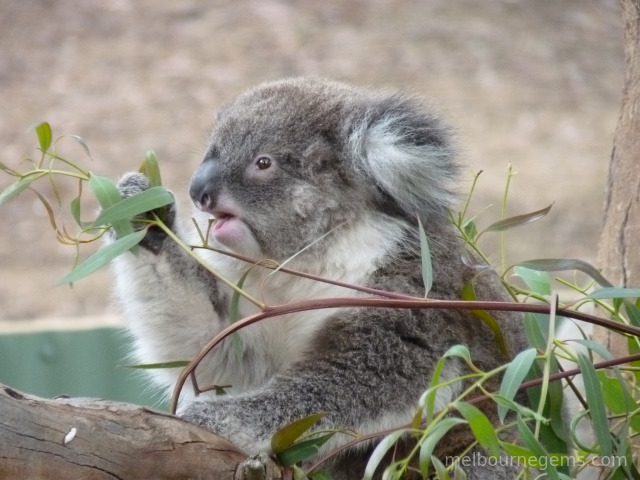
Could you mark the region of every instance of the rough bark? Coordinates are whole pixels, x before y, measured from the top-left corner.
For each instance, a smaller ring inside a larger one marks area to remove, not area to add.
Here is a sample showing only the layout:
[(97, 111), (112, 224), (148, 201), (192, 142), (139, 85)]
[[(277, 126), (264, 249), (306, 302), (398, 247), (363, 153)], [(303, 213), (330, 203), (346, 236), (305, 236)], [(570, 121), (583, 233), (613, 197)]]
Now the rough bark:
[(622, 0), (625, 37), (625, 82), (620, 115), (615, 134), (605, 201), (604, 216), (604, 223), (599, 246), (599, 262), (605, 276), (615, 285), (640, 287), (640, 117), (640, 3), (636, 0)]
[(15, 479), (54, 479), (71, 478), (96, 480), (109, 479), (185, 479), (238, 480), (246, 478), (257, 478), (263, 480), (281, 478), (279, 470), (270, 462), (251, 460), (229, 442), (198, 426), (191, 424), (171, 415), (132, 405), (91, 399), (63, 399), (47, 400), (20, 393), (3, 386), (0, 390), (0, 478)]
[[(636, 0), (622, 0), (625, 50), (625, 79), (620, 114), (615, 133), (605, 197), (604, 222), (599, 245), (598, 262), (605, 277), (615, 285), (626, 287), (640, 287), (640, 102), (640, 2)], [(607, 330), (596, 329), (593, 336), (616, 355), (623, 355), (627, 353), (626, 339)]]

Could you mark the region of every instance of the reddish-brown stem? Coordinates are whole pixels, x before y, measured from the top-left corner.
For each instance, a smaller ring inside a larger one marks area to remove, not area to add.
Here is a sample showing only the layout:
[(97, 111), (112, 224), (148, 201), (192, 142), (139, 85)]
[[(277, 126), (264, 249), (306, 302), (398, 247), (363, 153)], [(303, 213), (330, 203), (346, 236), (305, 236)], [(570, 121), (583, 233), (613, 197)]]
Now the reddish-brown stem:
[[(550, 314), (550, 305), (525, 304), (506, 302), (417, 299), (343, 298), (327, 298), (325, 299), (308, 300), (282, 305), (268, 306), (261, 312), (234, 323), (226, 328), (206, 344), (198, 354), (185, 368), (178, 377), (172, 397), (171, 406), (171, 412), (175, 413), (180, 394), (186, 380), (206, 355), (225, 338), (240, 329), (262, 320), (273, 317), (296, 312), (320, 309), (347, 307), (390, 308), (405, 308), (414, 309), (418, 308), (501, 311), (513, 311)], [(584, 321), (630, 335), (640, 336), (640, 328), (587, 314), (566, 309), (558, 308), (556, 314), (562, 316)]]

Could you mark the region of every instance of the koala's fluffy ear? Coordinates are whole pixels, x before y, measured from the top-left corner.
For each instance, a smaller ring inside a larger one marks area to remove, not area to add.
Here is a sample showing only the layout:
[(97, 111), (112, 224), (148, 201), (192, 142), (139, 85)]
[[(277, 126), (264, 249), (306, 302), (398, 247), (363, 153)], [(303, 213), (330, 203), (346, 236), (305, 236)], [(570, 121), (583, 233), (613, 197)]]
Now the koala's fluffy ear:
[(426, 217), (432, 214), (441, 214), (455, 203), (456, 196), (454, 183), (457, 179), (458, 168), (449, 130), (437, 116), (429, 112), (416, 100), (399, 95), (381, 98), (378, 102), (368, 107), (365, 114), (354, 120), (349, 138), (349, 147), (354, 157), (354, 168), (375, 186), (381, 196), (390, 197), (406, 215)]

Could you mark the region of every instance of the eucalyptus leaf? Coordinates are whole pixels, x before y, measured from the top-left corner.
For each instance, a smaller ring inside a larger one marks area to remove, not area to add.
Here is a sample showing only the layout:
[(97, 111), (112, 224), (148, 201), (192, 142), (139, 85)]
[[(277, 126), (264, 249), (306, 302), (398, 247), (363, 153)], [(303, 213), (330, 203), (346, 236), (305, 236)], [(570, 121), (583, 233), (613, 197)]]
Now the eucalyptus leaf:
[(595, 435), (600, 448), (600, 455), (604, 457), (612, 456), (613, 450), (613, 445), (606, 412), (603, 392), (602, 387), (591, 360), (583, 352), (577, 352), (577, 356), (578, 364), (582, 374), (585, 393)]
[[(628, 415), (631, 407), (635, 408), (636, 404), (634, 400), (623, 386), (619, 379), (607, 376), (606, 371), (597, 371), (596, 373), (602, 387), (603, 395), (606, 406), (613, 414), (620, 415)], [(640, 414), (634, 414), (629, 420), (629, 426), (637, 432), (640, 432)]]
[(284, 466), (291, 466), (297, 463), (305, 460), (317, 454), (321, 446), (325, 444), (336, 432), (331, 432), (320, 436), (295, 443), (277, 455), (280, 464)]
[(139, 172), (145, 175), (149, 180), (151, 187), (157, 187), (162, 186), (162, 181), (161, 177), (158, 163), (157, 158), (155, 154), (152, 150), (146, 151), (145, 159), (139, 169)]
[[(513, 400), (519, 388), (530, 369), (535, 359), (537, 353), (535, 349), (531, 348), (519, 353), (510, 363), (506, 370), (500, 386), (499, 394), (509, 400)], [(504, 405), (498, 405), (498, 416), (503, 424), (508, 410)]]
[(118, 256), (134, 247), (143, 239), (146, 234), (146, 230), (141, 230), (118, 239), (112, 243), (103, 247), (60, 280), (57, 284), (68, 284), (73, 283), (97, 270), (105, 265)]
[(422, 271), (423, 282), (425, 290), (425, 298), (431, 290), (433, 283), (433, 271), (428, 238), (419, 217), (418, 218), (418, 223), (421, 253)]
[(466, 346), (461, 344), (457, 344), (452, 346), (447, 350), (443, 356), (443, 358), (450, 357), (457, 357), (463, 359), (466, 363), (470, 364), (472, 363), (471, 358), (470, 352)]
[(546, 272), (521, 266), (516, 266), (514, 269), (514, 274), (522, 279), (532, 292), (541, 296), (547, 296), (551, 294), (551, 283), (548, 275)]
[(313, 414), (288, 424), (276, 431), (271, 439), (271, 447), (274, 453), (278, 454), (284, 452), (289, 447), (303, 434), (308, 430), (316, 423), (326, 415), (326, 413), (316, 413), (318, 414)]
[(124, 365), (123, 367), (127, 368), (138, 369), (164, 369), (183, 368), (189, 365), (190, 361), (171, 361), (169, 362), (164, 362), (148, 364)]
[[(103, 211), (114, 205), (122, 201), (121, 195), (113, 181), (108, 178), (91, 174), (88, 181), (88, 185), (96, 197)], [(134, 230), (131, 224), (128, 220), (120, 220), (111, 222), (112, 227), (116, 233), (119, 240), (129, 235), (133, 234)]]
[[(502, 331), (496, 320), (485, 310), (471, 310), (472, 314), (484, 322), (494, 334), (498, 348), (502, 354), (507, 355), (509, 354)], [(461, 294), (461, 298), (466, 301), (476, 301), (477, 297), (475, 291), (472, 280), (469, 280), (463, 287)]]
[(586, 298), (597, 299), (606, 299), (629, 298), (635, 299), (640, 297), (640, 289), (636, 288), (624, 288), (606, 287), (594, 291), (589, 294)]
[(50, 125), (46, 122), (42, 122), (35, 128), (38, 139), (40, 149), (44, 152), (48, 150), (51, 145), (52, 137), (52, 131)]
[[(230, 301), (229, 314), (229, 322), (234, 323), (239, 320), (239, 306), (240, 294), (238, 290), (235, 290)], [(236, 357), (240, 360), (242, 360), (244, 356), (244, 346), (240, 334), (236, 331), (231, 335), (232, 345)], [(251, 270), (249, 268), (241, 277), (237, 284), (238, 289), (242, 289), (246, 279)]]
[[(425, 419), (428, 425), (432, 420), (435, 406), (435, 401), (438, 389), (437, 386), (440, 382), (440, 378), (444, 364), (445, 357), (441, 357), (436, 364), (432, 377), (429, 388), (420, 401), (420, 405), (425, 405), (426, 413)], [(418, 427), (422, 418), (422, 415), (418, 416), (417, 413), (414, 417), (414, 428)]]
[(153, 187), (135, 195), (119, 201), (103, 210), (96, 220), (93, 222), (93, 226), (100, 226), (122, 221), (128, 221), (137, 215), (151, 211), (174, 202), (174, 198), (167, 190), (162, 187)]
[[(534, 466), (542, 466), (541, 459), (545, 458), (544, 464), (545, 468), (545, 473), (549, 479), (559, 480), (558, 472), (553, 462), (547, 461), (549, 456), (545, 449), (520, 417), (517, 417), (517, 426), (520, 437), (525, 445), (533, 454), (533, 458), (529, 457)], [(505, 447), (505, 451), (509, 452)], [(502, 445), (504, 448), (504, 443)]]
[(460, 418), (452, 417), (448, 417), (437, 422), (432, 429), (423, 440), (420, 447), (419, 462), (420, 471), (424, 476), (428, 475), (431, 458), (435, 448), (444, 435), (457, 425), (464, 424), (467, 422)]
[(518, 265), (534, 270), (545, 271), (563, 271), (576, 270), (581, 271), (586, 274), (603, 287), (614, 287), (611, 283), (603, 277), (601, 273), (594, 267), (590, 264), (584, 261), (576, 259), (537, 259), (521, 262)]
[(455, 407), (468, 423), (474, 435), (478, 442), (491, 456), (496, 457), (500, 456), (500, 444), (495, 430), (488, 418), (479, 409), (468, 403), (464, 402), (456, 402)]
[(542, 218), (548, 214), (553, 205), (553, 203), (542, 209), (532, 212), (507, 218), (494, 223), (485, 229), (484, 232), (504, 231), (510, 229), (532, 223)]
[(363, 475), (362, 480), (372, 480), (373, 476), (379, 465), (389, 450), (395, 445), (402, 435), (406, 434), (406, 430), (402, 429), (391, 433), (382, 439), (378, 444), (370, 456)]
[(40, 177), (32, 176), (26, 176), (19, 179), (19, 180), (12, 184), (1, 192), (0, 193), (0, 205), (4, 204), (18, 195), (23, 191), (29, 187), (33, 181)]
[(91, 158), (91, 153), (87, 143), (86, 142), (81, 136), (70, 134), (71, 135), (66, 135), (76, 141), (83, 149), (85, 152), (87, 156)]

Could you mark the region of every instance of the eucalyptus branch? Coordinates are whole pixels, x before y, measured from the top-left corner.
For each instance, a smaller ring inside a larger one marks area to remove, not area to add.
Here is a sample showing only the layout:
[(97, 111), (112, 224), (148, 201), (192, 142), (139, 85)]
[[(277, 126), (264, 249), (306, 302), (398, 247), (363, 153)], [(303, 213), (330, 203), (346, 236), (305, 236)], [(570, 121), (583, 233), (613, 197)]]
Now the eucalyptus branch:
[(188, 248), (195, 249), (205, 249), (229, 256), (238, 260), (243, 261), (251, 265), (255, 265), (261, 267), (308, 279), (366, 293), (388, 298), (412, 300), (422, 298), (404, 294), (377, 289), (360, 285), (352, 284), (335, 280), (320, 276), (297, 270), (279, 266), (276, 261), (262, 261), (226, 250), (221, 249), (207, 245), (192, 245)]
[(218, 279), (227, 286), (250, 302), (257, 306), (261, 311), (266, 311), (267, 305), (252, 296), (229, 280), (216, 270), (202, 261), (187, 244), (186, 244), (168, 227), (161, 221), (155, 213), (154, 214), (155, 225), (162, 229), (168, 236), (190, 256), (199, 263)]
[[(270, 306), (265, 305), (263, 311), (238, 321), (224, 329), (205, 345), (180, 374), (174, 388), (170, 410), (175, 413), (180, 393), (187, 378), (211, 350), (229, 335), (245, 327), (268, 318), (304, 311), (344, 307), (414, 309), (418, 308), (439, 309), (510, 311), (550, 314), (552, 308), (548, 305), (524, 304), (507, 302), (487, 301), (436, 300), (418, 298), (412, 299), (349, 298), (326, 298), (324, 299), (306, 300), (282, 305)], [(584, 321), (630, 335), (640, 336), (640, 328), (587, 314), (562, 308), (558, 308), (555, 312), (559, 315)]]

